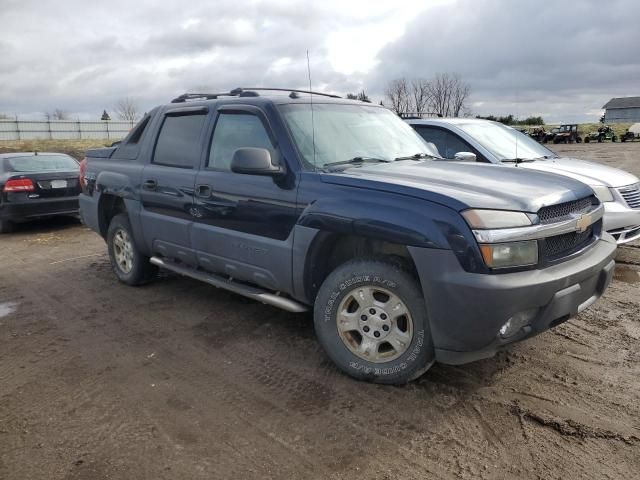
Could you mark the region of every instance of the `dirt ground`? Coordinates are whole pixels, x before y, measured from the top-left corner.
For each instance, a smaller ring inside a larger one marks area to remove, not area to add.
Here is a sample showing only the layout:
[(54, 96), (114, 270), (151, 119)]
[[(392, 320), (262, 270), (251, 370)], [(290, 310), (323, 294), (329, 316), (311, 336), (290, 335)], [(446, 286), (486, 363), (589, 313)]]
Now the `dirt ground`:
[[(310, 316), (286, 313), (185, 278), (164, 274), (152, 285), (133, 289), (117, 283), (110, 269), (103, 240), (74, 220), (61, 219), (22, 226), (14, 234), (0, 236), (0, 479), (286, 479), (345, 478), (395, 479), (458, 478), (621, 479), (638, 478), (640, 459), (640, 243), (620, 249), (615, 279), (603, 298), (579, 317), (490, 359), (459, 367), (436, 365), (420, 379), (404, 387), (386, 387), (357, 382), (339, 373), (316, 344)], [(640, 175), (640, 144), (563, 145), (557, 150), (623, 167)]]

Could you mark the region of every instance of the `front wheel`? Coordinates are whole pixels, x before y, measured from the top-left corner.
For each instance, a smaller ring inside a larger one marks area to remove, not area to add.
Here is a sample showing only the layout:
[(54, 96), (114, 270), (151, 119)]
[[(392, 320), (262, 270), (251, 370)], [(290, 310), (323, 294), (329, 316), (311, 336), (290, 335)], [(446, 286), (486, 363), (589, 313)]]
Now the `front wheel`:
[(130, 285), (139, 285), (150, 282), (156, 275), (157, 271), (157, 267), (149, 262), (149, 258), (143, 255), (138, 249), (134, 241), (132, 231), (127, 214), (118, 214), (111, 220), (107, 235), (107, 246), (111, 264), (114, 271), (119, 280), (124, 283)]
[(417, 281), (412, 275), (393, 263), (377, 260), (353, 260), (342, 265), (332, 272), (323, 283), (317, 296), (314, 309), (314, 322), (317, 337), (325, 352), (342, 371), (357, 379), (386, 384), (402, 384), (414, 379), (424, 373), (434, 362), (434, 353), (425, 302)]

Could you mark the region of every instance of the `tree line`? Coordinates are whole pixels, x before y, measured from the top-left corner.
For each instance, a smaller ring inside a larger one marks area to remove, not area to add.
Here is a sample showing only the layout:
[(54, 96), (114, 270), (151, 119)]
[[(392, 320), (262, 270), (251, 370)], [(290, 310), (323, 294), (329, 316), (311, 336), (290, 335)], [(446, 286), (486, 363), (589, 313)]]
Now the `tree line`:
[[(116, 102), (113, 108), (114, 115), (117, 119), (130, 122), (134, 122), (141, 118), (142, 112), (136, 101), (128, 97), (126, 97)], [(53, 120), (71, 120), (72, 118), (71, 114), (66, 110), (61, 108), (57, 108), (52, 111), (43, 113), (44, 119), (48, 121)], [(105, 109), (100, 120), (111, 120), (111, 117)], [(9, 115), (0, 112), (0, 120), (6, 120), (11, 119)]]
[(504, 116), (496, 116), (492, 115), (484, 116), (476, 115), (475, 118), (488, 120), (495, 121), (508, 125), (536, 126), (545, 124), (543, 117), (539, 116), (531, 116), (524, 119), (518, 119), (512, 114)]

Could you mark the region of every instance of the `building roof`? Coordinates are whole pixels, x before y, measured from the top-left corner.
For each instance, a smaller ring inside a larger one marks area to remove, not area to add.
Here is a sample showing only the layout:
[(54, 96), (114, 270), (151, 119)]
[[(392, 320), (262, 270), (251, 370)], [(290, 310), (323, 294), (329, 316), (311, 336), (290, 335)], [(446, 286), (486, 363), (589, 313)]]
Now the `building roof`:
[(607, 109), (626, 108), (631, 108), (636, 107), (640, 108), (640, 96), (635, 97), (625, 97), (613, 98), (601, 108)]

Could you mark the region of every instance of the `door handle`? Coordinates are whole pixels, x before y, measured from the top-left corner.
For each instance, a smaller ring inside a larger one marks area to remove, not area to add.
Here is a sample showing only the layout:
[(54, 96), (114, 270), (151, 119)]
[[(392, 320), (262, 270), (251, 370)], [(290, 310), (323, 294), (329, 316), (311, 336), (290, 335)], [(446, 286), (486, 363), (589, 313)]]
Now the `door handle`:
[(157, 186), (157, 182), (154, 180), (145, 180), (143, 184), (143, 188), (150, 190), (155, 190)]
[(196, 196), (203, 198), (209, 198), (211, 195), (211, 187), (208, 185), (197, 185), (195, 191)]

